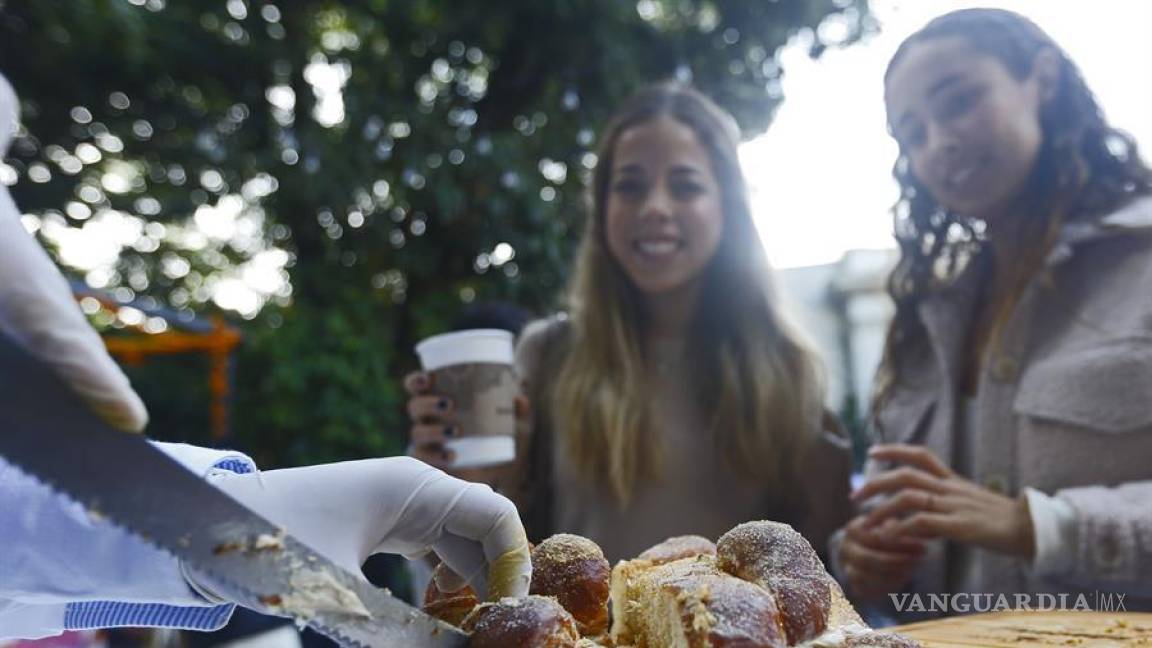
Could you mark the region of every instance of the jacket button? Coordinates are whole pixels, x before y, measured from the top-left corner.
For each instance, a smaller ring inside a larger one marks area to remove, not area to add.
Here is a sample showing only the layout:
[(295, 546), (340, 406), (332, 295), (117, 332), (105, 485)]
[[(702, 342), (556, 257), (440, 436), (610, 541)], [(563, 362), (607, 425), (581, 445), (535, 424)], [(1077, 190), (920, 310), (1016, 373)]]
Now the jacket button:
[(1002, 475), (990, 475), (983, 480), (984, 487), (991, 491), (1002, 495), (1007, 492), (1007, 481)]
[(1015, 381), (1019, 371), (1019, 364), (1016, 359), (1010, 356), (1000, 356), (995, 358), (990, 369), (990, 373), (993, 380), (1002, 383), (1009, 383)]

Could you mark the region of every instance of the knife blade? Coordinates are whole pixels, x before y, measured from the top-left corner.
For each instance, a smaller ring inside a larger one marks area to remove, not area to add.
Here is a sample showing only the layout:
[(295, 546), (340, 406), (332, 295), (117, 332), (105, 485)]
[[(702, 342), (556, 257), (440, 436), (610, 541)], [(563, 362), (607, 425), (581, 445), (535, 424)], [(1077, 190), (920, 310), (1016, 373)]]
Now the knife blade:
[(84, 505), (94, 518), (103, 518), (184, 561), (186, 565), (209, 576), (213, 590), (246, 607), (296, 618), (345, 646), (365, 648), (411, 647), (446, 648), (464, 646), (466, 634), (395, 598), (330, 561), (204, 481), (138, 435), (117, 431), (96, 417), (51, 369), (0, 333), (0, 454), (10, 463), (60, 493)]

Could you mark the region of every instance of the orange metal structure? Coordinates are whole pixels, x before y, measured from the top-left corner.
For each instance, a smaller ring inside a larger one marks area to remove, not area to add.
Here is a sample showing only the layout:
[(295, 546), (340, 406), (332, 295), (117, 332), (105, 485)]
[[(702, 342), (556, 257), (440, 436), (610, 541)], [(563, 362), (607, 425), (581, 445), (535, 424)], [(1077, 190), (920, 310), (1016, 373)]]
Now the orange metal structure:
[[(241, 340), (241, 333), (219, 316), (213, 316), (207, 326), (203, 320), (197, 320), (196, 331), (165, 315), (164, 311), (152, 310), (149, 314), (163, 318), (170, 324), (167, 330), (157, 333), (148, 333), (138, 326), (130, 326), (134, 333), (126, 335), (103, 336), (106, 347), (116, 360), (129, 365), (138, 365), (146, 361), (149, 356), (191, 353), (206, 353), (210, 359), (209, 386), (211, 395), (210, 420), (212, 439), (218, 441), (228, 436), (228, 403), (230, 395), (229, 363), (234, 350)], [(77, 300), (90, 296), (100, 302), (101, 306), (113, 311), (125, 306), (139, 307), (132, 304), (124, 304), (107, 295), (91, 289), (74, 289)]]

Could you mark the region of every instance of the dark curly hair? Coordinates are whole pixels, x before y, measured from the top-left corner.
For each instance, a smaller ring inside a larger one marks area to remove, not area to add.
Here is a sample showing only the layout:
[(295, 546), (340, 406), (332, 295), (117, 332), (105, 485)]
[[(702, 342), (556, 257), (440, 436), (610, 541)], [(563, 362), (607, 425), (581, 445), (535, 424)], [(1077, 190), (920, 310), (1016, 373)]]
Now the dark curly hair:
[[(964, 9), (937, 17), (902, 43), (888, 65), (885, 82), (915, 44), (943, 37), (961, 36), (975, 51), (997, 58), (1017, 80), (1031, 75), (1037, 54), (1049, 50), (1059, 55), (1059, 76), (1054, 96), (1041, 107), (1042, 145), (1027, 184), (1023, 216), (1038, 245), (1027, 256), (1034, 273), (1062, 222), (1098, 220), (1138, 195), (1152, 193), (1152, 172), (1140, 157), (1135, 140), (1107, 123), (1097, 102), (1076, 66), (1050, 36), (1025, 16), (999, 9)], [(872, 410), (875, 415), (899, 379), (899, 360), (911, 347), (923, 344), (924, 333), (917, 319), (917, 307), (926, 295), (949, 284), (969, 262), (980, 258), (985, 249), (981, 224), (960, 217), (941, 206), (914, 176), (906, 154), (902, 151), (892, 171), (902, 191), (893, 211), (900, 258), (889, 279), (887, 288), (896, 305), (876, 383)]]

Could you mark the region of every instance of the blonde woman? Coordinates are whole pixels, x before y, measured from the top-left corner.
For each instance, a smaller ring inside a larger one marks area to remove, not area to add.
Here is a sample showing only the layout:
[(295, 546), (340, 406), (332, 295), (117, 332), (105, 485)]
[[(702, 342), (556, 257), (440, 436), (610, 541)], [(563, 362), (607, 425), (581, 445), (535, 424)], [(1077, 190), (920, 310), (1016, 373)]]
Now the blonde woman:
[[(713, 539), (741, 521), (769, 518), (793, 523), (822, 551), (827, 534), (847, 517), (848, 457), (845, 445), (829, 433), (818, 361), (787, 326), (774, 294), (769, 267), (753, 223), (737, 156), (738, 132), (734, 120), (701, 94), (684, 86), (661, 84), (645, 88), (624, 105), (604, 132), (591, 191), (591, 210), (568, 296), (568, 314), (531, 324), (520, 339), (516, 358), (528, 403), (518, 463), (504, 469), (466, 475), (491, 482), (518, 502), (535, 540), (555, 532), (579, 533), (599, 543), (610, 560), (632, 557), (653, 544), (674, 535), (699, 534)], [(458, 432), (451, 402), (436, 393), (426, 374), (409, 375), (412, 455), (444, 467), (453, 459), (442, 443)]]

